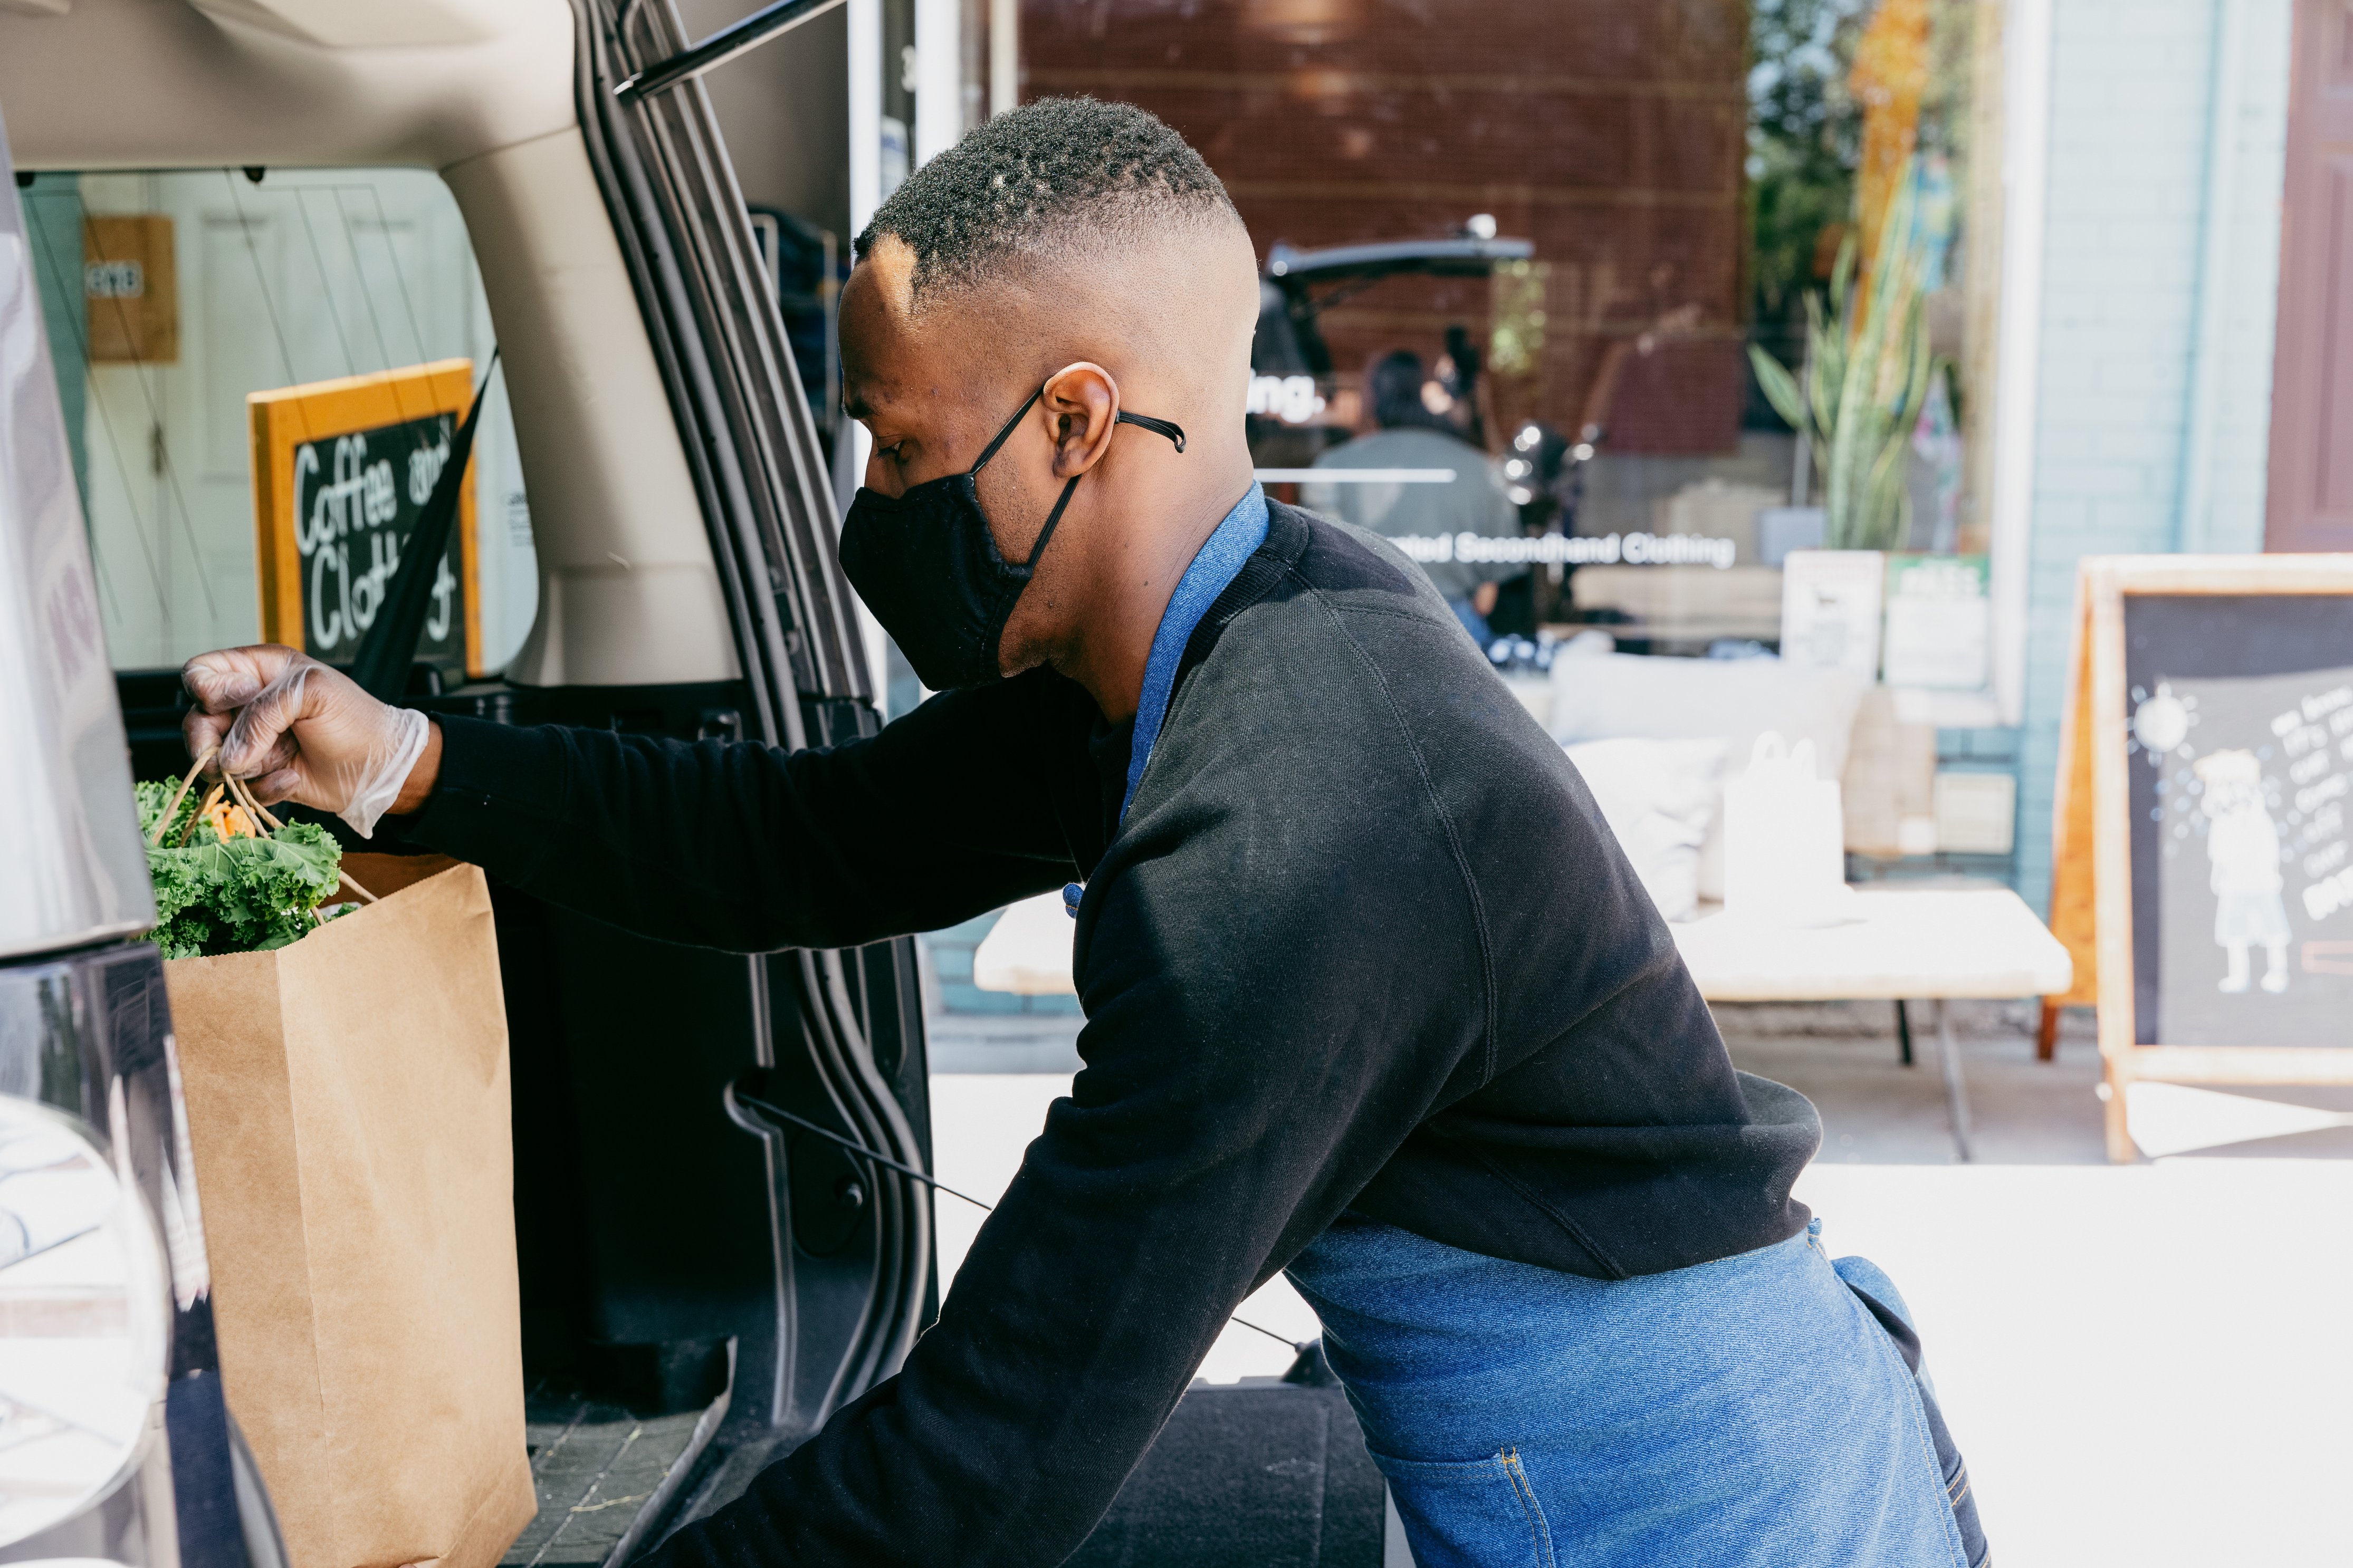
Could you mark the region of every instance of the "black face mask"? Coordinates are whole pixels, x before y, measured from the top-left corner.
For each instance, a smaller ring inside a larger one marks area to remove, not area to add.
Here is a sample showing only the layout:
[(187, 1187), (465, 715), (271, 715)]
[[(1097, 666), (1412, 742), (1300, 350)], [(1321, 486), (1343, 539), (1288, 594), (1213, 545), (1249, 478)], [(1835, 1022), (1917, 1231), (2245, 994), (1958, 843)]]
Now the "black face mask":
[[(981, 685), (1000, 679), (1000, 639), (1017, 601), (1033, 574), (1082, 476), (1067, 480), (1027, 561), (1016, 565), (1001, 557), (977, 499), (976, 479), (1042, 395), (1041, 386), (993, 438), (970, 470), (919, 484), (895, 499), (861, 486), (849, 510), (839, 543), (845, 574), (927, 688), (938, 690)], [(1169, 438), (1180, 454), (1185, 448), (1185, 432), (1173, 423), (1122, 411), (1116, 422), (1143, 427)]]

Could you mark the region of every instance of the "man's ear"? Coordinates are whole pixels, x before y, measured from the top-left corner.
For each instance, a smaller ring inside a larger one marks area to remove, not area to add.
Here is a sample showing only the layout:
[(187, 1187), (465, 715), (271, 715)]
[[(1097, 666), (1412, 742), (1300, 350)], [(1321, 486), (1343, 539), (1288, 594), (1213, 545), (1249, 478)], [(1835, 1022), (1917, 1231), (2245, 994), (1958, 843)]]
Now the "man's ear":
[(1088, 471), (1098, 463), (1108, 447), (1121, 406), (1118, 384), (1110, 373), (1095, 363), (1082, 361), (1059, 371), (1045, 383), (1039, 406), (1055, 438), (1054, 477), (1065, 480)]

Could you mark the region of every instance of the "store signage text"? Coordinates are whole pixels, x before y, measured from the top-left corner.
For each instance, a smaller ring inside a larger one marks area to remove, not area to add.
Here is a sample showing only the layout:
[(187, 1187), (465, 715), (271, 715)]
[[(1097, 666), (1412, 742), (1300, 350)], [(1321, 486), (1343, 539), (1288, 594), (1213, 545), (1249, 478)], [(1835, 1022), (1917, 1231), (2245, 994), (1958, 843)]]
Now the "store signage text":
[(1422, 564), (1454, 562), (1475, 563), (1680, 565), (1702, 564), (1724, 570), (1735, 564), (1738, 546), (1732, 538), (1681, 533), (1660, 535), (1641, 531), (1594, 536), (1486, 536), (1465, 531), (1455, 534), (1395, 536), (1390, 541), (1410, 558)]
[[(367, 432), (335, 437), (326, 473), (322, 473), (319, 443), (303, 443), (295, 449), (296, 545), (307, 569), (308, 640), (312, 650), (322, 655), (353, 649), (376, 616), (416, 517), (428, 499), (449, 452), (448, 417), (439, 416), (437, 443), (417, 446), (406, 453), (406, 509), (403, 508), (394, 462), (390, 458), (371, 458)], [(447, 557), (438, 564), (425, 633), (429, 641), (441, 642), (451, 636), (458, 581)], [(364, 560), (355, 563), (354, 546), (364, 546)]]
[(1313, 419), (1327, 406), (1324, 399), (1318, 395), (1314, 377), (1301, 374), (1289, 376), (1252, 375), (1249, 386), (1246, 412), (1250, 415), (1276, 417), (1288, 424), (1302, 424)]

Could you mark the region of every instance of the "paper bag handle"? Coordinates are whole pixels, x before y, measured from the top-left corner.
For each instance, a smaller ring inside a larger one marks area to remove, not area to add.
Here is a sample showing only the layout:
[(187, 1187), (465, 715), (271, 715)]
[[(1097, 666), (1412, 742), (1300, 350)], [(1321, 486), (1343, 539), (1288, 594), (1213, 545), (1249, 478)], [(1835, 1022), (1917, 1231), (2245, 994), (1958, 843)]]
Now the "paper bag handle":
[(1793, 746), (1777, 731), (1766, 731), (1758, 735), (1752, 749), (1749, 772), (1759, 773), (1770, 766), (1774, 773), (1785, 776), (1794, 775), (1807, 782), (1816, 782), (1820, 776), (1815, 745), (1811, 738), (1801, 738)]
[(201, 771), (217, 756), (218, 745), (212, 745), (197, 757), (167, 802), (148, 841), (151, 847), (160, 846), (163, 835)]
[(1787, 742), (1778, 731), (1767, 730), (1758, 734), (1753, 746), (1749, 765), (1752, 769), (1764, 763), (1780, 760), (1788, 755)]

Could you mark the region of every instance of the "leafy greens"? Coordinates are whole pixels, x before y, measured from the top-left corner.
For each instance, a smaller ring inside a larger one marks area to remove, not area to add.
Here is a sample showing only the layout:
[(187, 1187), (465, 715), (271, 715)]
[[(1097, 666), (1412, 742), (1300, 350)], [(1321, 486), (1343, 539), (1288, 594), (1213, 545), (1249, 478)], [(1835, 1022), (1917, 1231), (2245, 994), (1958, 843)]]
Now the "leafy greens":
[[(288, 945), (316, 927), (318, 909), (339, 886), (341, 847), (323, 829), (310, 823), (290, 823), (266, 838), (236, 834), (242, 819), (224, 814), (200, 815), (199, 791), (190, 790), (158, 843), (149, 843), (146, 850), (159, 920), (153, 936), (167, 959), (269, 950)], [(136, 784), (142, 837), (153, 840), (156, 825), (176, 785), (169, 782)]]

